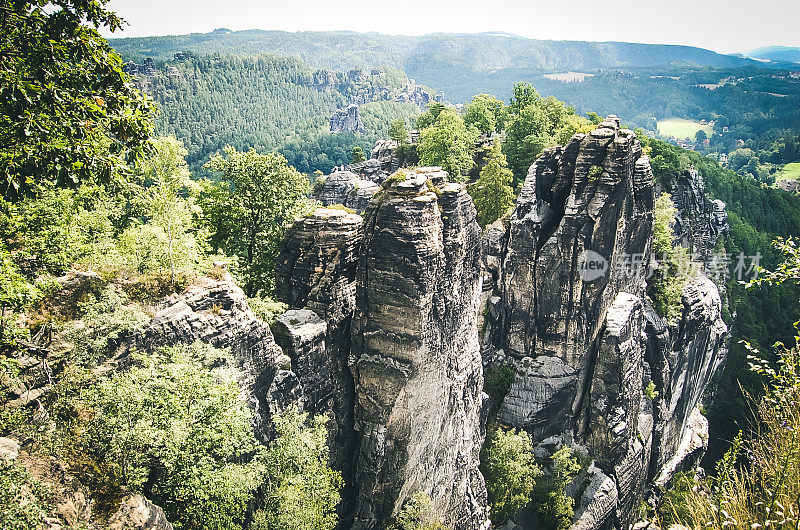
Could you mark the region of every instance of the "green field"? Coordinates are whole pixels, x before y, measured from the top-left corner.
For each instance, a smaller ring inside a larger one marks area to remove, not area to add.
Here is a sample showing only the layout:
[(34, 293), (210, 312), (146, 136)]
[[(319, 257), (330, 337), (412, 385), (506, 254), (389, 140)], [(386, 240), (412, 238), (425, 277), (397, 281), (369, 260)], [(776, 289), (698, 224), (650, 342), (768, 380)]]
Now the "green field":
[(702, 130), (710, 137), (714, 129), (707, 125), (702, 125), (698, 122), (680, 118), (671, 118), (666, 120), (661, 120), (657, 122), (658, 128), (661, 135), (669, 137), (694, 139), (697, 131)]
[(785, 165), (778, 173), (776, 177), (776, 181), (794, 179), (800, 179), (800, 162), (793, 162)]

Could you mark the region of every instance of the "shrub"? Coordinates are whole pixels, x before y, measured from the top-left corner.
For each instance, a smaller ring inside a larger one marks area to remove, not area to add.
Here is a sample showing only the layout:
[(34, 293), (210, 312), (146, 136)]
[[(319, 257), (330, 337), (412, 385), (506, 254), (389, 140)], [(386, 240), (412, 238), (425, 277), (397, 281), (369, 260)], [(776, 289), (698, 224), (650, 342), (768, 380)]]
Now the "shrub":
[(441, 518), (436, 512), (432, 499), (426, 493), (418, 491), (411, 496), (397, 515), (395, 522), (390, 528), (390, 530), (447, 530), (447, 527), (441, 523)]
[(263, 456), (267, 479), (264, 494), (264, 504), (255, 514), (251, 530), (284, 530), (289, 528), (299, 530), (327, 530), (335, 528), (337, 524), (336, 507), (340, 500), (339, 490), (343, 484), (339, 472), (331, 470), (326, 463), (328, 459), (326, 417), (320, 416), (313, 419), (310, 427), (306, 427), (307, 415), (291, 408), (283, 415), (272, 418), (278, 435)]
[(481, 471), (485, 476), (492, 523), (498, 525), (507, 521), (522, 507), (527, 503), (534, 488), (536, 477), (541, 476), (541, 471), (534, 461), (532, 441), (529, 435), (522, 431), (497, 429), (490, 432), (481, 454)]
[(27, 530), (41, 527), (42, 517), (49, 512), (51, 501), (52, 492), (44, 485), (30, 476), (23, 466), (18, 464), (0, 459), (0, 528), (7, 530)]
[(252, 297), (248, 298), (248, 304), (257, 317), (267, 323), (271, 324), (288, 309), (288, 305), (282, 302), (278, 302), (271, 298), (266, 296), (260, 297)]
[(245, 458), (255, 447), (250, 422), (251, 412), (241, 398), (237, 381), (239, 374), (226, 352), (200, 344), (165, 349), (157, 354), (134, 356), (136, 365), (125, 371), (117, 372), (82, 392), (78, 405), (89, 417), (82, 429), (80, 449), (103, 475), (115, 483), (105, 484), (110, 491), (119, 486), (139, 490), (160, 505), (176, 528), (209, 529), (238, 529), (252, 494), (261, 481), (263, 467), (255, 459), (248, 464)]
[(501, 403), (508, 392), (514, 380), (515, 372), (513, 365), (506, 363), (487, 373), (484, 382), (484, 391), (497, 403)]

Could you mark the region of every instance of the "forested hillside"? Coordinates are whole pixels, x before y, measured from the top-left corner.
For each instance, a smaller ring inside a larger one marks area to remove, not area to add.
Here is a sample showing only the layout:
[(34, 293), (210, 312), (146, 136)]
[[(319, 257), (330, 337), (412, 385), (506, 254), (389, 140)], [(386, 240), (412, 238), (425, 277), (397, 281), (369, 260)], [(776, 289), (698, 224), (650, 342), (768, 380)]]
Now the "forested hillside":
[[(306, 32), (294, 33), (254, 30), (235, 32), (218, 30), (213, 33), (158, 37), (112, 39), (111, 43), (125, 59), (140, 62), (149, 56), (162, 61), (172, 59), (174, 53), (190, 50), (200, 53), (260, 54), (266, 52), (298, 57), (312, 67), (342, 70), (390, 66), (405, 72), (416, 81), (444, 91), (449, 101), (462, 103), (477, 93), (492, 93), (504, 99), (510, 96), (515, 81), (539, 82), (543, 73), (572, 71), (591, 72), (612, 68), (667, 67), (671, 65), (723, 67), (759, 66), (759, 62), (739, 57), (721, 55), (708, 50), (684, 46), (638, 44), (618, 42), (546, 41), (499, 34), (429, 35), (418, 37), (346, 32)], [(570, 101), (554, 91), (556, 97)]]
[[(284, 155), (295, 168), (307, 174), (317, 170), (329, 172), (334, 165), (347, 164), (353, 147), (359, 146), (368, 153), (376, 139), (388, 136), (388, 123), (394, 119), (409, 120), (420, 112), (418, 105), (392, 101), (408, 83), (403, 72), (385, 68), (365, 75), (362, 71), (354, 81), (342, 74), (339, 82), (315, 83), (314, 70), (296, 59), (263, 55), (252, 57), (218, 56), (191, 57), (180, 61), (171, 61), (151, 76), (138, 74), (137, 78), (146, 93), (153, 97), (160, 111), (155, 120), (157, 133), (176, 137), (184, 142), (189, 152), (187, 160), (193, 173), (200, 173), (202, 164), (227, 144), (242, 150), (277, 151)], [(367, 102), (359, 108), (365, 128), (365, 133), (330, 133), (328, 119), (336, 110), (356, 101)]]

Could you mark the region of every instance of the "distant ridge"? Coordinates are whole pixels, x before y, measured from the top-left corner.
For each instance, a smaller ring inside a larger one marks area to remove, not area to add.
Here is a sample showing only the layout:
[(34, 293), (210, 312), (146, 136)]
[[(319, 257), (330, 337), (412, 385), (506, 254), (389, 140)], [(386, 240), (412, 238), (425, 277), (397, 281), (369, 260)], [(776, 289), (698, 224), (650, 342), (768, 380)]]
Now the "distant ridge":
[(774, 46), (770, 46), (757, 49), (744, 53), (748, 57), (775, 62), (789, 62), (800, 63), (800, 47)]
[(127, 60), (142, 61), (146, 56), (159, 60), (171, 60), (175, 53), (189, 50), (201, 54), (219, 54), (251, 55), (265, 53), (297, 57), (314, 68), (342, 70), (378, 68), (388, 66), (402, 70), (418, 82), (443, 90), (451, 102), (463, 101), (473, 95), (475, 87), (487, 85), (481, 79), (506, 86), (514, 79), (518, 80), (540, 75), (547, 72), (592, 72), (612, 68), (688, 66), (730, 67), (757, 66), (765, 64), (748, 58), (719, 54), (709, 50), (688, 46), (603, 42), (535, 40), (500, 32), (489, 32), (477, 34), (433, 34), (421, 36), (390, 35), (347, 31), (297, 32), (248, 30), (234, 32), (218, 31), (185, 35), (110, 39), (111, 44)]

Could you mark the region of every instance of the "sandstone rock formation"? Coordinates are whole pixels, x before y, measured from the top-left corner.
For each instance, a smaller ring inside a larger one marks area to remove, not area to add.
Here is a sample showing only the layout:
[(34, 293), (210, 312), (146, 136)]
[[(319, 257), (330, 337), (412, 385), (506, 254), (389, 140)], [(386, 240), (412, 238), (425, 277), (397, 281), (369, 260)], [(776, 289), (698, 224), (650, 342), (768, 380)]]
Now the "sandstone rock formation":
[[(332, 418), (328, 425), (332, 466), (342, 472), (346, 487), (342, 492), (341, 519), (347, 520), (354, 496), (352, 474), (356, 436), (353, 428), (354, 384), (348, 361), (350, 352), (351, 320), (355, 307), (357, 270), (362, 237), (362, 217), (339, 210), (322, 208), (294, 223), (286, 232), (280, 244), (280, 250), (276, 265), (276, 297), (293, 308), (306, 310), (304, 318), (297, 318), (298, 313), (290, 311), (280, 319), (273, 328), (280, 343), (292, 358), (292, 363), (302, 383), (308, 407), (315, 413), (331, 413)], [(306, 332), (305, 318), (312, 322), (315, 317), (325, 325), (316, 324)], [(284, 334), (278, 327), (285, 328), (288, 333)], [(322, 343), (317, 337), (322, 330)]]
[[(531, 167), (511, 218), (491, 225), (484, 236), (483, 267), (497, 294), (486, 298), (487, 321), (483, 344), (485, 364), (490, 371), (505, 362), (516, 367), (515, 378), (497, 413), (498, 422), (528, 430), (547, 457), (555, 441), (587, 452), (592, 464), (570, 487), (576, 502), (575, 529), (628, 528), (634, 521), (648, 483), (661, 488), (675, 472), (695, 466), (702, 452), (707, 426), (696, 411), (704, 391), (725, 357), (727, 329), (721, 317), (721, 300), (716, 285), (701, 275), (684, 288), (682, 317), (673, 325), (658, 317), (646, 296), (645, 281), (650, 272), (655, 184), (649, 162), (632, 133), (621, 128), (613, 115), (590, 134), (576, 134), (565, 146), (547, 149)], [(724, 204), (708, 200), (696, 171), (674, 185), (673, 198), (679, 211), (675, 240), (700, 256), (708, 255), (727, 226)]]
[(677, 243), (687, 248), (691, 254), (696, 254), (702, 261), (706, 260), (715, 247), (719, 238), (727, 232), (727, 213), (725, 209), (725, 203), (719, 200), (711, 200), (706, 197), (702, 175), (695, 169), (690, 169), (676, 180), (673, 186), (671, 194), (673, 202), (678, 211), (675, 224), (673, 229)]
[(161, 347), (179, 344), (190, 344), (196, 341), (201, 341), (220, 348), (229, 348), (243, 375), (240, 385), (249, 405), (254, 411), (255, 433), (263, 440), (267, 437), (269, 412), (277, 406), (269, 401), (269, 389), (278, 370), (278, 360), (282, 353), (275, 341), (268, 325), (257, 318), (248, 305), (246, 295), (233, 281), (228, 273), (224, 272), (220, 280), (205, 277), (182, 294), (169, 297), (162, 305), (153, 318), (134, 339), (135, 344), (144, 351), (153, 351)]
[[(507, 403), (500, 410), (500, 420), (525, 425), (527, 416), (546, 429), (542, 436), (553, 435), (566, 418), (577, 419), (593, 373), (600, 332), (606, 312), (619, 293), (643, 294), (652, 232), (653, 198), (653, 179), (649, 164), (632, 132), (619, 129), (618, 120), (611, 118), (590, 134), (574, 136), (566, 146), (548, 149), (531, 167), (511, 218), (500, 283), (503, 304), (502, 349), (514, 358), (549, 356), (546, 370), (543, 365), (517, 374)], [(587, 277), (593, 272), (581, 266), (585, 264), (606, 267), (598, 277)], [(542, 396), (557, 390), (562, 393), (558, 405)], [(513, 410), (518, 401), (531, 402), (531, 407)]]
[(417, 85), (413, 79), (409, 79), (403, 90), (395, 98), (396, 101), (415, 104), (424, 110), (430, 102), (434, 101), (441, 102), (444, 100), (444, 93), (442, 92), (435, 94), (429, 89), (421, 85)]
[(342, 205), (358, 212), (363, 212), (374, 194), (378, 192), (380, 186), (372, 181), (360, 178), (356, 173), (348, 170), (335, 171), (326, 177), (321, 177), (314, 189), (313, 197), (318, 200), (325, 206)]
[(172, 530), (173, 526), (168, 521), (162, 509), (155, 505), (139, 494), (128, 494), (121, 502), (118, 510), (110, 517), (108, 526), (109, 530)]
[(659, 398), (655, 404), (655, 423), (652, 475), (656, 473), (675, 455), (685, 436), (690, 434), (690, 418), (699, 405), (701, 398), (711, 379), (723, 362), (727, 351), (727, 327), (722, 320), (720, 296), (714, 283), (703, 276), (699, 276), (687, 285), (683, 293), (683, 314), (678, 326), (666, 334), (666, 324), (651, 308), (647, 312), (648, 344), (645, 358), (650, 368), (652, 380), (659, 393)]
[(365, 216), (364, 247), (359, 263), (356, 311), (353, 322), (352, 367), (356, 390), (355, 426), (360, 438), (356, 468), (358, 491), (354, 528), (384, 528), (411, 495), (419, 490), (429, 494), (449, 525), (458, 529), (488, 527), (484, 482), (478, 468), (478, 457), (484, 434), (481, 417), (484, 406), (481, 391), (483, 381), (476, 323), (476, 314), (481, 281), (479, 232), (474, 206), (462, 185), (444, 183), (436, 188), (425, 175), (412, 173), (404, 181), (392, 183), (372, 200)]
[(364, 126), (359, 115), (359, 107), (355, 104), (351, 104), (345, 109), (339, 109), (330, 118), (330, 133), (351, 132), (364, 132)]

